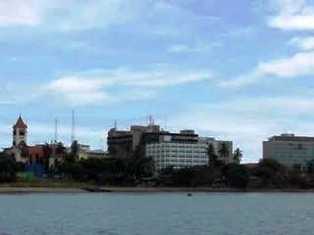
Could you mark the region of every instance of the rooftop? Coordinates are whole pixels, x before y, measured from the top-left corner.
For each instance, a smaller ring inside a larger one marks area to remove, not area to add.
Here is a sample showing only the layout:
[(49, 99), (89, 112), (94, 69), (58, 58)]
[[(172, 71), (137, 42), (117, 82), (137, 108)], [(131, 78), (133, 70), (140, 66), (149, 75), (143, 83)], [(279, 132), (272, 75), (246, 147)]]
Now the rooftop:
[(314, 137), (302, 136), (296, 136), (293, 134), (283, 134), (279, 136), (274, 136), (270, 138), (269, 137), (269, 141), (303, 141), (314, 142)]
[(27, 127), (27, 126), (21, 116), (20, 115), (15, 125), (14, 126), (15, 130), (17, 128), (26, 129)]

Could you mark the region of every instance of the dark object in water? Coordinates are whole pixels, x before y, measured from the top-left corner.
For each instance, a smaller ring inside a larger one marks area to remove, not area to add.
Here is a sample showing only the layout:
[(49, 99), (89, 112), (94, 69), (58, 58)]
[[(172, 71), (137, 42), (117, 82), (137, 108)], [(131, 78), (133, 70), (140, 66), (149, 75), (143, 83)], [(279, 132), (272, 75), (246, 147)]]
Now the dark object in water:
[(110, 192), (112, 191), (108, 190), (96, 187), (86, 187), (82, 188), (82, 189), (88, 192), (93, 192), (97, 193), (102, 192)]
[(192, 193), (188, 193), (187, 195), (188, 197), (192, 197)]

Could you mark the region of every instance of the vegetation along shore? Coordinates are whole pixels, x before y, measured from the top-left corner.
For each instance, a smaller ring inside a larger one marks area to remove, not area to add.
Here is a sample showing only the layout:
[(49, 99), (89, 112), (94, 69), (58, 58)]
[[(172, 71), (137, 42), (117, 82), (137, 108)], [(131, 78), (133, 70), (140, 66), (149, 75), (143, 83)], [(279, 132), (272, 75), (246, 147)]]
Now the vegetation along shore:
[(49, 170), (47, 175), (40, 179), (26, 174), (21, 169), (21, 165), (8, 156), (0, 155), (0, 193), (47, 192), (64, 193), (69, 192), (73, 193), (80, 192), (193, 192), (310, 192), (314, 191), (314, 177), (313, 170), (310, 166), (306, 172), (286, 168), (274, 160), (266, 159), (262, 160), (257, 164), (240, 164), (240, 161), (236, 163), (226, 164), (218, 161), (214, 158), (210, 158), (211, 163), (207, 166), (200, 166), (183, 169), (166, 168), (157, 175), (156, 175), (152, 169), (153, 164), (151, 159), (134, 157), (121, 159), (93, 159), (77, 160), (73, 154), (69, 153), (64, 162)]

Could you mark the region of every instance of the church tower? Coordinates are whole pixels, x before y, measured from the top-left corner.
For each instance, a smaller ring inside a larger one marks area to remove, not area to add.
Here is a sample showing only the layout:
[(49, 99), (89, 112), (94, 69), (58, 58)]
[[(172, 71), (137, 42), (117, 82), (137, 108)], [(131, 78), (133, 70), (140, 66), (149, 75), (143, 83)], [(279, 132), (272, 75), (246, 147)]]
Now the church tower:
[(20, 145), (20, 144), (24, 144), (27, 145), (27, 126), (23, 120), (21, 116), (20, 115), (16, 123), (13, 127), (13, 146), (16, 147)]

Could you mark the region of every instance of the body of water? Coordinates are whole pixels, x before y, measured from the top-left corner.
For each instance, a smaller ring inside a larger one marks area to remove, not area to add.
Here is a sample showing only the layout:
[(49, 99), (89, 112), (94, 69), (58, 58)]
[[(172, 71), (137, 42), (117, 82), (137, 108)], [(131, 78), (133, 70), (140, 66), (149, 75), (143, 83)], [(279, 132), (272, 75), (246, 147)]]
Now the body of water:
[(143, 194), (109, 193), (107, 194), (36, 194), (14, 195), (0, 195), (0, 235), (50, 235), (54, 234), (59, 235), (95, 235), (99, 234), (114, 235), (200, 235), (204, 234), (242, 235), (265, 234), (269, 235), (280, 234), (288, 235), (309, 234), (314, 234), (314, 194), (310, 193), (299, 194), (294, 193), (195, 193), (190, 198), (184, 193), (161, 193)]

